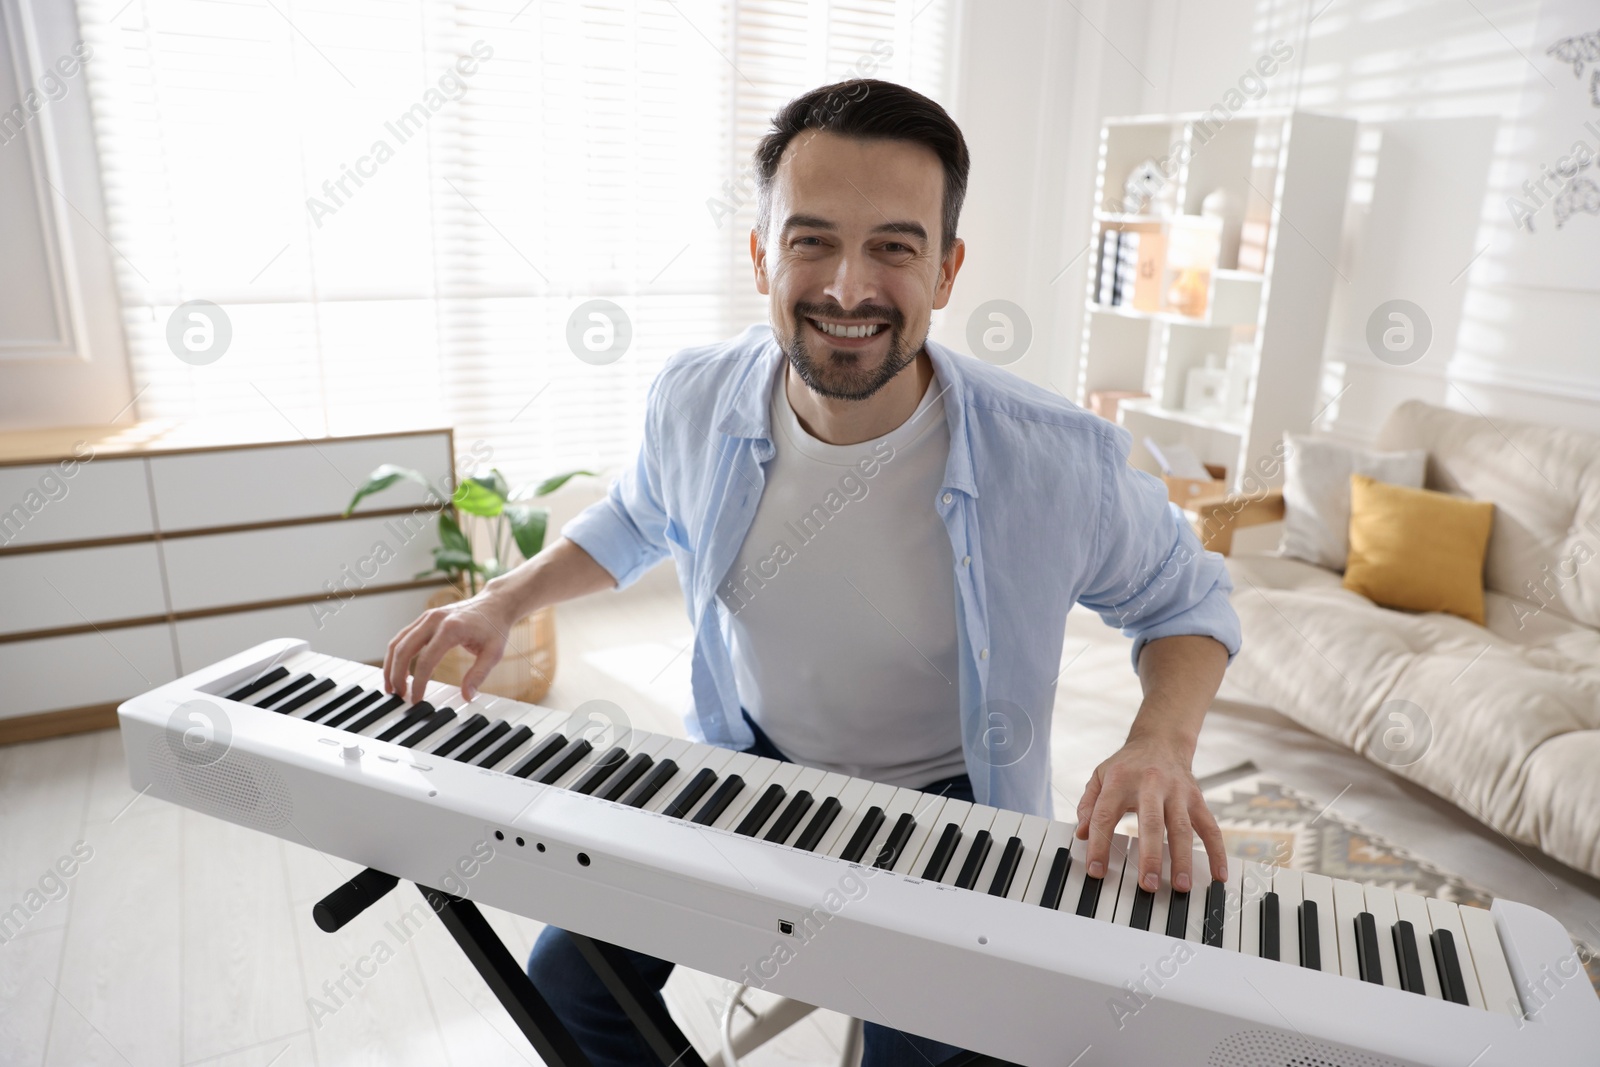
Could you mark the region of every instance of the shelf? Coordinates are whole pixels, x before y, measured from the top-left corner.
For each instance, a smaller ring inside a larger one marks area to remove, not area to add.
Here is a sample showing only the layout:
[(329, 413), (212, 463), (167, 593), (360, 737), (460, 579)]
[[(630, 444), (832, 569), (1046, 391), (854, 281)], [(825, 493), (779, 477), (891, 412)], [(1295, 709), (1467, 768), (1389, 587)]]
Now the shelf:
[(1086, 306), (1091, 313), (1115, 315), (1126, 318), (1202, 328), (1231, 328), (1231, 324), (1212, 323), (1208, 318), (1198, 318), (1173, 312), (1147, 312), (1127, 306), (1109, 306), (1090, 301)]
[(1093, 214), (1095, 221), (1120, 225), (1189, 225), (1207, 229), (1221, 229), (1222, 220), (1214, 217), (1179, 213), (1156, 215), (1142, 215), (1097, 211)]
[(1118, 408), (1119, 413), (1130, 411), (1134, 413), (1240, 437), (1244, 437), (1248, 429), (1244, 424), (1230, 420), (1218, 419), (1190, 412), (1165, 408), (1153, 399), (1138, 398), (1121, 401)]

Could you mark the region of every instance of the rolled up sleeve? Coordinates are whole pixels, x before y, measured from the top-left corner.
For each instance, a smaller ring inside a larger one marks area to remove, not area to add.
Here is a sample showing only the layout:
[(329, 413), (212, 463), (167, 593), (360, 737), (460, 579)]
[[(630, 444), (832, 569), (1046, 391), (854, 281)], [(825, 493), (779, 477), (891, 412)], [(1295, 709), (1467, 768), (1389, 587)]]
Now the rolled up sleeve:
[(661, 498), (660, 468), (658, 464), (655, 410), (658, 390), (661, 386), (659, 377), (649, 392), (644, 434), (634, 463), (614, 480), (605, 498), (588, 507), (564, 525), (561, 534), (581, 547), (616, 580), (618, 589), (626, 588), (669, 555), (666, 533), (669, 520)]
[(1131, 657), (1135, 670), (1143, 646), (1151, 640), (1176, 635), (1211, 636), (1227, 649), (1230, 663), (1242, 644), (1240, 624), (1228, 598), (1233, 586), (1221, 554), (1205, 551), (1178, 507), (1169, 501), (1162, 481), (1125, 463), (1130, 438), (1121, 430), (1105, 437), (1105, 462), (1099, 474), (1103, 482), (1090, 577), (1078, 601), (1133, 639)]

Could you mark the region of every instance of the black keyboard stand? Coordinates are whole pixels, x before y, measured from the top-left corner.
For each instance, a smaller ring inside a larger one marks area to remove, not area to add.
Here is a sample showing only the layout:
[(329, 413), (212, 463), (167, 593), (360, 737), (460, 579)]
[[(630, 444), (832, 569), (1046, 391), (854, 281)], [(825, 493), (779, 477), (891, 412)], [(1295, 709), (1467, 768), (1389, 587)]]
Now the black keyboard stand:
[[(417, 888), (547, 1067), (592, 1067), (586, 1055), (472, 901), (418, 884)], [(619, 947), (568, 931), (576, 945), (622, 1009), (635, 1030), (664, 1067), (706, 1067), (703, 1060), (671, 1018), (655, 991), (648, 988)], [(330, 933), (340, 928), (382, 896), (399, 880), (368, 868), (329, 895), (313, 909), (318, 926)], [(973, 1052), (961, 1052), (940, 1063), (937, 1067), (1010, 1067), (1003, 1060)]]

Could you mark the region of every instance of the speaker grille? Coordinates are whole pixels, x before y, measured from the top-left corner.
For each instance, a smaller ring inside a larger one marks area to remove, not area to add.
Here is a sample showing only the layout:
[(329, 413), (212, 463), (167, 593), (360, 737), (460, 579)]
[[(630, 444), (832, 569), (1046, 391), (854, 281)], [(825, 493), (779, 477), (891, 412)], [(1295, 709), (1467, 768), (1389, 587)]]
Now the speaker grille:
[(1241, 1031), (1224, 1039), (1213, 1048), (1207, 1061), (1209, 1067), (1405, 1067), (1397, 1061), (1310, 1040), (1299, 1036), (1267, 1031)]
[(170, 794), (185, 796), (193, 802), (185, 806), (254, 828), (269, 831), (280, 829), (292, 820), (293, 804), (282, 778), (270, 764), (258, 758), (232, 750), (213, 763), (187, 759), (181, 750), (175, 751), (167, 736), (159, 735), (151, 739), (148, 749), (154, 780)]

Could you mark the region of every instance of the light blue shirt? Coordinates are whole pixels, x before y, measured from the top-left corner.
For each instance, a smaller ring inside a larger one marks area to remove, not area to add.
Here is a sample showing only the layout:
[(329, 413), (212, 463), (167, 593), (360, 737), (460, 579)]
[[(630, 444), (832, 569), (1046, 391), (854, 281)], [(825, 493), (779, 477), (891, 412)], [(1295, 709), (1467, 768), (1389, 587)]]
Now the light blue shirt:
[[(949, 452), (942, 486), (929, 501), (948, 532), (954, 560), (961, 725), (966, 765), (978, 803), (1050, 816), (1050, 728), (1068, 610), (1080, 602), (1133, 639), (1133, 663), (1147, 641), (1174, 635), (1209, 635), (1237, 654), (1241, 628), (1227, 597), (1233, 587), (1220, 555), (1204, 551), (1161, 481), (1126, 464), (1132, 436), (1125, 430), (1011, 373), (930, 341), (926, 343), (949, 427)], [(649, 391), (643, 439), (635, 463), (616, 479), (606, 497), (572, 519), (562, 530), (625, 587), (672, 554), (694, 632), (688, 733), (697, 741), (743, 749), (755, 740), (740, 712), (725, 608), (716, 593), (750, 529), (764, 485), (764, 463), (775, 454), (768, 404), (786, 359), (767, 325), (756, 325), (727, 342), (685, 350), (670, 358)]]

